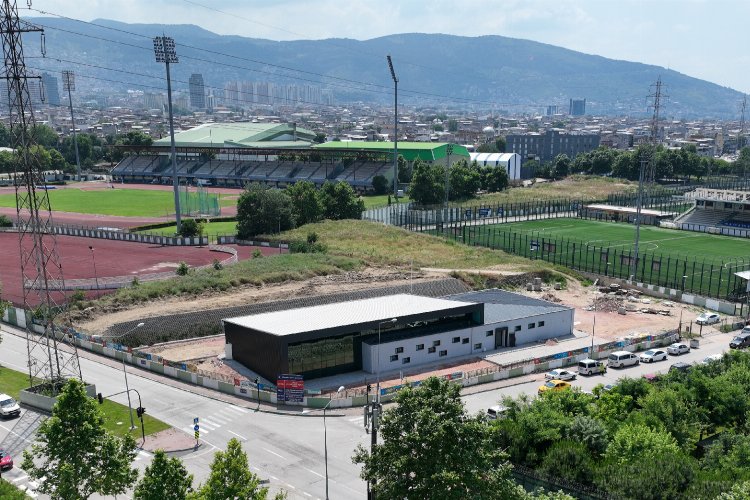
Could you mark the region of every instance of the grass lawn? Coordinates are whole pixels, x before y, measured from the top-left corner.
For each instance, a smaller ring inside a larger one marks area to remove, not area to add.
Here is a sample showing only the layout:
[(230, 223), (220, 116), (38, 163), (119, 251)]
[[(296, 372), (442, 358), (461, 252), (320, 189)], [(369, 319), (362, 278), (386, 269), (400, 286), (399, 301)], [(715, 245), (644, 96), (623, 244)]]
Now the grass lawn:
[[(644, 252), (694, 258), (708, 258), (718, 260), (727, 260), (750, 255), (750, 248), (746, 239), (648, 226), (641, 226), (639, 252)], [(547, 219), (498, 225), (493, 226), (499, 230), (508, 230), (532, 233), (540, 237), (561, 238), (568, 238), (599, 247), (628, 251), (634, 248), (635, 226), (631, 224), (606, 222), (577, 219)]]
[[(117, 189), (90, 190), (86, 191), (75, 189), (58, 189), (49, 191), (50, 203), (54, 211), (73, 212), (91, 214), (139, 217), (155, 217), (166, 216), (174, 213), (174, 197), (171, 191), (127, 189), (115, 188)], [(0, 195), (0, 207), (15, 207), (15, 194)], [(228, 206), (236, 204), (236, 199), (228, 196), (220, 198), (220, 206)]]
[[(236, 222), (232, 221), (219, 221), (217, 222), (211, 222), (204, 225), (204, 230), (203, 234), (211, 236), (220, 235), (236, 235)], [(165, 227), (156, 229), (151, 229), (139, 231), (141, 233), (155, 234), (165, 236), (174, 236), (176, 229), (175, 225)]]
[[(365, 208), (367, 209), (384, 207), (388, 206), (388, 199), (389, 195), (387, 194), (385, 195), (377, 195), (363, 196), (362, 198), (365, 204)], [(410, 200), (408, 195), (406, 195), (398, 198), (399, 203), (408, 203)], [(395, 203), (395, 198), (391, 195), (392, 203)]]
[[(117, 435), (122, 436), (131, 432), (127, 406), (106, 399), (101, 407), (104, 417), (104, 422), (107, 429)], [(0, 392), (6, 393), (18, 400), (19, 392), (29, 386), (28, 375), (0, 365)], [(169, 425), (147, 414), (144, 417), (144, 427), (146, 436), (170, 428)], [(135, 407), (138, 401), (133, 401), (133, 413), (137, 428), (131, 433), (136, 439), (141, 435), (140, 424), (135, 414)]]

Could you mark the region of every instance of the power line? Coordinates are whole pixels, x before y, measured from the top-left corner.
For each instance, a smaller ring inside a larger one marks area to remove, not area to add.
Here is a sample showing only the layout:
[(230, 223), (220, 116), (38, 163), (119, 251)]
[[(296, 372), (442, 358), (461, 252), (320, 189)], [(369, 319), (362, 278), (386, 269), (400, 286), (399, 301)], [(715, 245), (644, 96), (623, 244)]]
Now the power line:
[[(338, 80), (368, 87), (378, 87), (385, 90), (379, 91), (372, 89), (352, 87), (346, 85), (307, 79), (302, 77), (290, 75), (280, 75), (274, 72), (234, 65), (213, 60), (208, 60), (180, 54), (184, 58), (196, 60), (201, 62), (272, 75), (276, 77), (281, 76), (298, 80), (309, 81), (314, 83), (338, 86), (350, 90), (389, 94), (388, 87), (384, 85), (332, 76), (314, 72), (292, 68), (260, 60), (251, 59), (193, 46), (178, 42), (178, 46), (222, 56), (246, 61), (295, 72), (313, 75), (328, 79)], [(409, 97), (422, 97), (429, 100), (438, 100), (443, 101), (447, 99), (471, 103), (510, 107), (523, 106), (531, 106), (535, 104), (505, 103), (453, 96), (408, 89), (401, 89), (402, 93), (413, 94)], [(59, 14), (37, 9), (29, 8), (29, 9), (43, 14), (56, 16), (65, 19), (151, 40), (148, 36), (116, 28), (72, 18)], [(127, 43), (47, 25), (41, 25), (46, 28), (65, 32), (76, 35), (124, 45), (144, 50), (151, 49)]]

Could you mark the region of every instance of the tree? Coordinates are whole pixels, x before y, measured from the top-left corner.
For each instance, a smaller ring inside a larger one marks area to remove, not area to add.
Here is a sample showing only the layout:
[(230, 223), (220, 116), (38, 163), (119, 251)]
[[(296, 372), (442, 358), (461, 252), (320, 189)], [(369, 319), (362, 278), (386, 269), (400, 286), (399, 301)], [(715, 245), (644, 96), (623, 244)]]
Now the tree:
[(37, 481), (44, 477), (44, 481), (40, 483), (39, 492), (50, 495), (54, 499), (86, 499), (96, 493), (103, 496), (123, 494), (137, 480), (137, 470), (130, 467), (136, 454), (136, 445), (131, 435), (119, 439), (105, 429), (103, 416), (95, 400), (87, 396), (84, 383), (76, 379), (69, 379), (59, 395), (50, 418), (42, 422), (36, 433), (36, 439), (29, 450), (24, 451), (22, 467), (31, 478)]
[(353, 189), (347, 182), (340, 181), (336, 183), (327, 182), (322, 186), (321, 193), (321, 197), (325, 218), (333, 220), (354, 219), (360, 219), (363, 211), (365, 210), (364, 203), (357, 195)]
[(484, 166), (480, 171), (482, 182), (482, 189), (488, 192), (498, 192), (507, 188), (509, 184), (509, 178), (505, 167), (499, 166), (495, 167), (489, 166)]
[(461, 160), (453, 164), (449, 174), (450, 181), (449, 186), (449, 198), (452, 200), (462, 200), (475, 197), (477, 192), (481, 187), (481, 177), (478, 168), (473, 168), (467, 164), (466, 160)]
[(197, 236), (199, 232), (198, 224), (195, 219), (186, 219), (181, 221), (180, 236), (187, 238), (191, 238)]
[(192, 489), (193, 475), (188, 473), (181, 461), (177, 458), (169, 458), (163, 450), (156, 450), (151, 464), (145, 469), (143, 478), (137, 483), (134, 493), (134, 499), (141, 500), (185, 500)]
[(42, 124), (36, 124), (32, 129), (32, 137), (35, 143), (46, 148), (55, 148), (58, 144), (58, 134), (49, 126)]
[(582, 443), (571, 440), (562, 440), (552, 445), (548, 450), (541, 464), (540, 469), (549, 475), (584, 484), (590, 484), (593, 478), (594, 470), (594, 462), (591, 454), (587, 447)]
[(605, 426), (598, 420), (586, 415), (579, 414), (575, 416), (566, 430), (566, 435), (568, 439), (583, 444), (592, 453), (596, 456), (601, 455), (606, 449), (608, 442), (608, 434)]
[(720, 495), (716, 500), (745, 500), (750, 498), (750, 481), (745, 481), (743, 482), (734, 484), (729, 492), (725, 492)]
[(287, 193), (291, 199), (292, 205), (292, 215), (296, 226), (299, 226), (320, 221), (323, 215), (323, 209), (318, 190), (311, 181), (300, 181), (286, 188)]
[(386, 177), (382, 175), (377, 175), (373, 177), (372, 184), (375, 194), (379, 195), (383, 195), (388, 191), (389, 183)]
[(443, 166), (432, 164), (428, 164), (417, 158), (413, 165), (413, 175), (409, 193), (411, 200), (420, 205), (430, 205), (442, 203), (445, 197), (445, 171)]
[(653, 429), (643, 424), (633, 424), (625, 423), (617, 430), (607, 448), (605, 455), (611, 461), (622, 464), (632, 463), (665, 453), (674, 454), (681, 454), (676, 440), (667, 432)]
[(495, 142), (495, 146), (498, 152), (502, 153), (506, 153), (507, 142), (505, 138), (505, 137), (500, 136), (496, 138)]
[[(233, 438), (228, 442), (226, 452), (218, 451), (215, 455), (210, 467), (210, 473), (206, 483), (200, 486), (197, 492), (192, 498), (199, 500), (224, 500), (228, 499), (245, 500), (265, 500), (268, 495), (268, 488), (260, 486), (260, 479), (250, 470), (246, 453), (242, 449), (240, 442)], [(280, 499), (284, 498), (283, 492), (274, 497)]]
[(678, 451), (661, 449), (644, 455), (626, 463), (622, 463), (607, 461), (600, 465), (597, 472), (596, 484), (602, 489), (606, 490), (613, 498), (620, 498), (646, 500), (655, 500), (685, 498), (695, 498), (684, 494), (697, 470), (696, 462), (685, 454)]
[(285, 192), (275, 188), (269, 188), (256, 183), (248, 185), (238, 199), (237, 222), (237, 234), (240, 239), (246, 239), (262, 234), (268, 234), (290, 229), (294, 226), (294, 220), (292, 214), (292, 201), (290, 196)]
[(488, 498), (507, 499), (524, 498), (524, 493), (510, 478), (510, 469), (504, 453), (493, 443), (493, 428), (479, 416), (468, 416), (460, 397), (460, 386), (440, 378), (432, 377), (427, 379), (417, 388), (407, 387), (399, 391), (396, 397), (397, 405), (385, 411), (381, 419), (380, 432), (383, 440), (371, 453), (360, 444), (353, 458), (354, 462), (363, 465), (361, 477), (370, 482), (378, 498), (420, 499), (437, 498), (443, 499)]
[(412, 168), (402, 155), (399, 155), (397, 167), (398, 171), (398, 182), (400, 183), (407, 184), (411, 182), (412, 178)]
[(554, 162), (553, 176), (557, 179), (561, 179), (567, 177), (569, 174), (572, 163), (570, 159), (567, 155), (563, 153), (564, 154), (558, 154)]

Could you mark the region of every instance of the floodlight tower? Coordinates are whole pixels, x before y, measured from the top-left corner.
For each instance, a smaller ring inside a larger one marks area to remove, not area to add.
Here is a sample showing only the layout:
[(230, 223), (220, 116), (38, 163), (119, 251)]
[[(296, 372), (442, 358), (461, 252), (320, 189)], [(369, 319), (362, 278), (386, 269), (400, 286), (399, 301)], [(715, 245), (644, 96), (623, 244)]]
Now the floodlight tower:
[(393, 67), (391, 56), (387, 54), (387, 60), (389, 68), (394, 84), (394, 159), (393, 174), (394, 178), (393, 181), (394, 197), (398, 200), (398, 109), (397, 105), (398, 101), (397, 97), (398, 95), (398, 80)]
[(170, 63), (174, 64), (178, 63), (178, 58), (176, 54), (175, 45), (173, 38), (164, 36), (160, 37), (156, 36), (153, 41), (156, 62), (161, 62), (165, 63), (167, 84), (169, 121), (169, 125), (171, 144), (171, 157), (174, 197), (176, 217), (176, 230), (179, 234), (181, 227), (181, 215), (179, 193), (179, 188), (176, 161), (176, 152), (174, 135), (173, 114), (170, 69)]
[(76, 163), (76, 180), (81, 180), (81, 169), (77, 139), (77, 134), (73, 109), (71, 92), (75, 90), (75, 77), (73, 71), (66, 70), (62, 71), (63, 90), (68, 92), (69, 101), (69, 105), (74, 143)]
[[(0, 4), (0, 36), (3, 45), (4, 65), (2, 76), (7, 82), (10, 136), (17, 155), (14, 180), (23, 291), (24, 309), (38, 312), (26, 324), (27, 353), (30, 385), (42, 380), (53, 395), (57, 394), (65, 380), (69, 378), (82, 378), (76, 347), (71, 336), (61, 334), (53, 321), (60, 308), (55, 300), (65, 299), (63, 275), (52, 225), (51, 209), (46, 185), (35, 146), (35, 121), (31, 104), (22, 44), (22, 33), (43, 31), (19, 19), (16, 0), (3, 0)], [(44, 332), (34, 332), (34, 325), (43, 326)], [(64, 350), (61, 344), (69, 344)]]

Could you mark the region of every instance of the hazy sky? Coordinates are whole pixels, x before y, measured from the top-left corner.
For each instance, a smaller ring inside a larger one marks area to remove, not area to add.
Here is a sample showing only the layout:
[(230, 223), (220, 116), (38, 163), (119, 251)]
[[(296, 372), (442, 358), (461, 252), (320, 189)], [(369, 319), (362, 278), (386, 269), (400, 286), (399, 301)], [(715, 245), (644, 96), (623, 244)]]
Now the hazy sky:
[[(745, 92), (750, 92), (750, 29), (750, 0), (359, 0), (34, 0), (32, 8), (88, 21), (103, 18), (135, 23), (194, 24), (216, 33), (277, 40), (312, 39), (343, 37), (363, 40), (390, 34), (410, 32), (443, 33), (468, 36), (497, 35), (533, 40), (605, 57), (659, 65)], [(21, 15), (36, 16), (39, 12), (22, 10)], [(19, 1), (19, 7), (26, 7), (25, 2)]]

